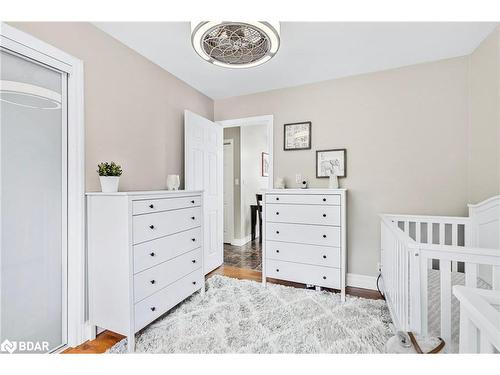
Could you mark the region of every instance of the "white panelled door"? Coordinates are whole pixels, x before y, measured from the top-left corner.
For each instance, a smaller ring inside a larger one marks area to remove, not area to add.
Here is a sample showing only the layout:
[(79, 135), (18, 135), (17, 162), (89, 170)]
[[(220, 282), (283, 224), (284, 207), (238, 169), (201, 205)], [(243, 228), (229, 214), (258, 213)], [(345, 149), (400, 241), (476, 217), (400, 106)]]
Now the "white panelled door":
[(185, 136), (185, 190), (204, 190), (204, 268), (205, 274), (220, 266), (223, 261), (223, 128), (213, 122), (185, 109), (184, 116)]

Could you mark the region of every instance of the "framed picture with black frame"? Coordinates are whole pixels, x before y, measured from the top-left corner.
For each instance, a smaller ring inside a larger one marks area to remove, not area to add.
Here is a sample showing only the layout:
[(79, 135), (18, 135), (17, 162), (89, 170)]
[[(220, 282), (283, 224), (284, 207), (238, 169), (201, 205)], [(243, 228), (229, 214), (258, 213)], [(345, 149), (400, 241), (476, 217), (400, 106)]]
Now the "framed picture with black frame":
[(311, 149), (311, 138), (312, 124), (309, 120), (308, 122), (303, 122), (284, 124), (284, 151), (300, 150), (304, 150)]
[(327, 178), (334, 172), (339, 177), (346, 177), (346, 149), (331, 149), (327, 150), (316, 150), (316, 178)]

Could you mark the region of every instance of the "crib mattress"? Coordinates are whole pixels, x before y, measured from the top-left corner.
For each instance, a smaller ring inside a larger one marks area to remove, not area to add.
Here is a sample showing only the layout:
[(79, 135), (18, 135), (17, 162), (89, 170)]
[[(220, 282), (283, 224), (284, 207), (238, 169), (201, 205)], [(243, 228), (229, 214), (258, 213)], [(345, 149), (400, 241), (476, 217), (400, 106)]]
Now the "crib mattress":
[[(440, 336), (440, 318), (440, 271), (438, 270), (428, 269), (428, 329), (429, 335), (436, 336)], [(448, 352), (458, 352), (459, 334), (460, 306), (456, 297), (452, 295), (451, 310), (451, 314), (452, 322), (451, 326), (452, 334), (452, 345), (447, 345), (448, 349)], [(465, 285), (465, 274), (458, 272), (452, 272), (451, 277), (451, 281), (452, 285)], [(477, 283), (477, 287), (484, 289), (491, 289), (491, 286), (482, 279), (478, 277)]]

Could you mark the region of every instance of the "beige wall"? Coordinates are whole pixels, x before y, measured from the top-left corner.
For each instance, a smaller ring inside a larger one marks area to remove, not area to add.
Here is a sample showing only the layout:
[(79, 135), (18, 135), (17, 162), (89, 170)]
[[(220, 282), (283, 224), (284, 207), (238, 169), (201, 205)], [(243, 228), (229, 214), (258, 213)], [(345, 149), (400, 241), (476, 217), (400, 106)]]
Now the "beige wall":
[[(468, 59), (464, 57), (413, 66), (387, 71), (215, 101), (215, 120), (274, 114), (274, 141), (275, 177), (284, 176), (291, 187), (294, 183), (294, 174), (299, 173), (309, 179), (312, 187), (327, 187), (327, 179), (315, 179), (315, 149), (347, 148), (347, 178), (341, 180), (341, 186), (348, 188), (348, 272), (376, 276), (376, 265), (379, 260), (379, 222), (377, 214), (382, 212), (451, 215), (466, 214), (467, 186)], [(283, 123), (312, 121), (312, 150), (283, 152)]]
[(470, 113), (468, 137), (469, 141), (469, 201), (475, 203), (500, 193), (500, 26), (488, 36), (470, 56)]
[(100, 190), (99, 181), (95, 171), (98, 161), (113, 160), (123, 165), (124, 172), (120, 184), (120, 190), (157, 189), (165, 188), (166, 175), (174, 173), (183, 176), (183, 110), (187, 109), (213, 120), (213, 101), (89, 23), (11, 23), (11, 25), (36, 37), (84, 61), (85, 77), (86, 174), (86, 186), (88, 190)]

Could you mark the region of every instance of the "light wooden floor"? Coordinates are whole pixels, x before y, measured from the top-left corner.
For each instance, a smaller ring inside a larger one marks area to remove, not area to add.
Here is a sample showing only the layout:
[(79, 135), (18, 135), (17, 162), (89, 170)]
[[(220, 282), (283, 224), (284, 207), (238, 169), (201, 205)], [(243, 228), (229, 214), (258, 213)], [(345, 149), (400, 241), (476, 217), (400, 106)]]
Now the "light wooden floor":
[[(94, 354), (103, 353), (108, 349), (125, 337), (110, 331), (105, 331), (97, 336), (95, 340), (88, 341), (74, 348), (70, 348), (64, 351), (65, 354)], [(234, 267), (234, 266), (223, 265), (207, 275), (207, 278), (217, 274), (239, 279), (244, 279), (257, 281), (261, 282), (261, 272), (254, 270)], [(348, 294), (360, 297), (372, 299), (379, 299), (381, 298), (380, 294), (376, 291), (358, 288), (346, 287), (346, 293)], [(268, 282), (301, 288), (305, 288), (305, 285), (281, 280), (271, 279), (268, 278)]]

